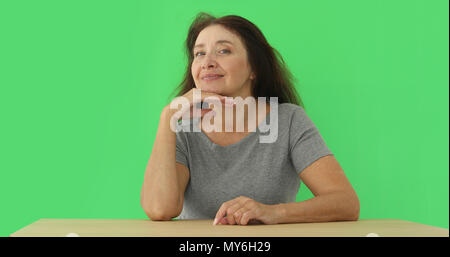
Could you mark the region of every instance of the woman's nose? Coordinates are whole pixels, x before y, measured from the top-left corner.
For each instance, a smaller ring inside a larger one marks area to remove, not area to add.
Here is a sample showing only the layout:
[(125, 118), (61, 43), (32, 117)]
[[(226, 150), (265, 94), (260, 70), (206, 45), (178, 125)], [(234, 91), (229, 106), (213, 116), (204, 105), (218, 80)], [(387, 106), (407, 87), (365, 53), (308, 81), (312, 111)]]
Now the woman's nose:
[(211, 56), (213, 55), (209, 54), (207, 55), (206, 55), (202, 64), (202, 68), (206, 68), (215, 67), (217, 63), (216, 63), (215, 59), (216, 58)]

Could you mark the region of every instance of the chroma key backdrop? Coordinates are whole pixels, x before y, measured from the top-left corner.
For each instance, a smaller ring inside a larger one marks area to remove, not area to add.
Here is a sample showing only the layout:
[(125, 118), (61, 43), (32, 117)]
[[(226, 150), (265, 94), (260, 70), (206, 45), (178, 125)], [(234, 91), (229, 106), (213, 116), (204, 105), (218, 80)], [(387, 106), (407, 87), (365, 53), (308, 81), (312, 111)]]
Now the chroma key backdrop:
[[(367, 1), (354, 0), (282, 1), (241, 0), (215, 1), (143, 1), (77, 0), (0, 1), (0, 104), (1, 110), (0, 153), (0, 235), (5, 236), (41, 218), (118, 219), (147, 219), (140, 205), (140, 193), (146, 165), (152, 149), (162, 109), (173, 97), (172, 91), (181, 81), (186, 66), (183, 48), (189, 24), (200, 11), (217, 16), (235, 14), (250, 20), (260, 28), (272, 46), (278, 50), (296, 79), (296, 87), (305, 105), (305, 109), (339, 162), (358, 195), (361, 206), (360, 219), (401, 219), (449, 229), (449, 161), (448, 0), (389, 0)], [(308, 200), (314, 196), (302, 182), (296, 201)]]

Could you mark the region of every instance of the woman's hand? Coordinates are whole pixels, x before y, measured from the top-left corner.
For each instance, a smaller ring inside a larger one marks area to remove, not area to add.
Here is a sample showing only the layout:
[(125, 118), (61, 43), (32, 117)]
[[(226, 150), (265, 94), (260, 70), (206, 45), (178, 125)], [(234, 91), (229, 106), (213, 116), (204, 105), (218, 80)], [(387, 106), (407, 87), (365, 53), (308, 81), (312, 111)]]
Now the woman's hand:
[(278, 217), (280, 215), (276, 205), (268, 205), (260, 203), (250, 198), (243, 196), (241, 196), (236, 198), (229, 201), (223, 203), (219, 209), (217, 213), (214, 221), (214, 225), (219, 224), (241, 225), (254, 224), (277, 224)]
[[(174, 120), (178, 120), (184, 117), (188, 114), (190, 118), (195, 117), (202, 117), (206, 114), (212, 111), (211, 105), (220, 105), (225, 104), (225, 106), (233, 106), (234, 104), (233, 99), (225, 96), (209, 92), (203, 91), (197, 88), (193, 88), (182, 96), (177, 97), (173, 99), (169, 105), (164, 108), (168, 109), (170, 114), (173, 116)], [(201, 110), (198, 113), (194, 112), (194, 106), (198, 104), (204, 102), (208, 103), (208, 108), (203, 108), (197, 107)]]

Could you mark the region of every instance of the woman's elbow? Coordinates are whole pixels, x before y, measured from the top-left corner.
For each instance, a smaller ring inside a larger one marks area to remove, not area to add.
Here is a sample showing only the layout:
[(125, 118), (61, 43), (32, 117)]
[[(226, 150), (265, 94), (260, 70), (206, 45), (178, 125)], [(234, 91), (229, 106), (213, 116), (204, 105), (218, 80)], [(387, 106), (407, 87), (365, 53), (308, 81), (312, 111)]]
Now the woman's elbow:
[(358, 221), (359, 219), (359, 210), (353, 214), (350, 219), (350, 221)]
[(155, 214), (152, 212), (153, 213), (146, 212), (146, 213), (150, 220), (155, 221), (170, 221), (172, 218), (173, 217), (169, 215), (159, 214)]
[(358, 197), (356, 196), (353, 202), (353, 208), (351, 209), (355, 210), (351, 213), (350, 217), (351, 215), (351, 220), (353, 221), (357, 221), (359, 219), (360, 213), (360, 203)]
[(143, 207), (144, 212), (145, 212), (149, 219), (150, 219), (153, 221), (168, 221), (172, 220), (172, 218), (176, 217), (180, 214), (173, 213), (175, 212), (163, 211), (158, 210), (158, 208), (151, 208), (151, 209)]
[(359, 219), (360, 213), (360, 203), (358, 198), (356, 194), (354, 193), (347, 193), (343, 195), (342, 200), (342, 207), (340, 213), (341, 219), (348, 221), (356, 221)]

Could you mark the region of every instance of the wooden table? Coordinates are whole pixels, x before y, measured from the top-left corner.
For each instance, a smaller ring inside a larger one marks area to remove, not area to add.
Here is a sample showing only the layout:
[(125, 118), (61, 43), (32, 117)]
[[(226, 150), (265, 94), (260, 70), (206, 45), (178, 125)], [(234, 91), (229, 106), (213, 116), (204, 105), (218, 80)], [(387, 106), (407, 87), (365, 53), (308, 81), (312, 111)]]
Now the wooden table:
[(364, 237), (373, 232), (372, 236), (389, 237), (449, 237), (449, 230), (442, 228), (402, 220), (386, 219), (370, 219), (353, 221), (314, 223), (281, 224), (273, 225), (212, 225), (214, 220), (188, 220), (154, 221), (143, 219), (41, 219), (9, 235), (13, 237), (64, 237), (71, 233), (75, 236), (86, 237)]

